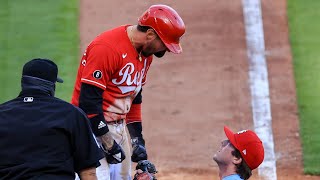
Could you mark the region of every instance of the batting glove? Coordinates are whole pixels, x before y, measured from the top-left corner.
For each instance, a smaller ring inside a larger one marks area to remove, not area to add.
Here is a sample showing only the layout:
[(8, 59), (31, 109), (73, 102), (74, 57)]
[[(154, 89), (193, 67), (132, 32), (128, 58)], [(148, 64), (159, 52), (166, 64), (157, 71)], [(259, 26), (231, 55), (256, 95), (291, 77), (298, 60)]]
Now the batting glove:
[(147, 160), (148, 158), (145, 146), (145, 142), (143, 138), (141, 137), (136, 137), (131, 139), (132, 147), (132, 154), (131, 158), (132, 162), (138, 162), (142, 160)]

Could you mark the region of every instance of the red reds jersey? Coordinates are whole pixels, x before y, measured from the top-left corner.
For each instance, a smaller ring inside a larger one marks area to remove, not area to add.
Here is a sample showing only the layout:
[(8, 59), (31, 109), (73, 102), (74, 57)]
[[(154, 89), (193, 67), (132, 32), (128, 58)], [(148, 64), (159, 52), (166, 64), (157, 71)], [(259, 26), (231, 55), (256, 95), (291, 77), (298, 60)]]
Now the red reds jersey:
[(79, 106), (79, 99), (81, 84), (84, 83), (98, 87), (104, 90), (103, 95), (103, 109), (106, 121), (112, 121), (124, 118), (129, 111), (133, 100), (139, 92), (146, 81), (146, 75), (151, 64), (152, 60), (152, 56), (138, 58), (139, 55), (129, 39), (127, 33), (128, 24), (105, 32), (95, 38), (87, 48), (82, 58), (79, 66), (74, 89), (72, 99), (72, 104)]

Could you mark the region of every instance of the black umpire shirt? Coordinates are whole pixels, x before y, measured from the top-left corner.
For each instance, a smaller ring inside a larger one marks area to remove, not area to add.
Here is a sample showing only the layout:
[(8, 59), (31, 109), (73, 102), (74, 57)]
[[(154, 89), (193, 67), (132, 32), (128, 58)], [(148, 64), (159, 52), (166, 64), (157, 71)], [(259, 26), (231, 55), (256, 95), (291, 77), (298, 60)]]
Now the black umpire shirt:
[(102, 152), (99, 148), (94, 138), (86, 115), (78, 108), (66, 102), (38, 90), (27, 91), (22, 91), (18, 97), (12, 100), (0, 105), (0, 179), (44, 179), (49, 180), (53, 179), (66, 180), (70, 180), (75, 178), (75, 173), (87, 168), (100, 166), (99, 159), (103, 158)]

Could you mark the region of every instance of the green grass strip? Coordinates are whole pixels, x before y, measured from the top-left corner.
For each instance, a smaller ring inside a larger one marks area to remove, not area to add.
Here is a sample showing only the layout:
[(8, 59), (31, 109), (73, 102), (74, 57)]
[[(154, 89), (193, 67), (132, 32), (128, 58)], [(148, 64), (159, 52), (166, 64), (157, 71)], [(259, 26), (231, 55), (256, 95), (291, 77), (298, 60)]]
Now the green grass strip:
[(78, 13), (79, 9), (78, 0), (52, 0), (48, 1), (40, 0), (1, 0), (0, 3), (0, 63), (0, 103), (16, 97), (21, 90), (20, 83), (22, 67), (25, 62), (34, 58), (39, 57), (52, 59), (59, 67), (59, 75), (64, 79), (65, 83), (61, 84), (57, 84), (57, 91), (56, 96), (65, 100), (70, 101), (73, 86), (79, 59), (79, 41), (78, 18)]
[(299, 109), (300, 127), (303, 151), (304, 172), (307, 174), (320, 175), (320, 98), (320, 35), (319, 37), (320, 29), (320, 25), (319, 21), (320, 17), (320, 1), (316, 0), (288, 0), (288, 11), (290, 35), (290, 40), (292, 48), (294, 64), (294, 68), (297, 91), (298, 105)]

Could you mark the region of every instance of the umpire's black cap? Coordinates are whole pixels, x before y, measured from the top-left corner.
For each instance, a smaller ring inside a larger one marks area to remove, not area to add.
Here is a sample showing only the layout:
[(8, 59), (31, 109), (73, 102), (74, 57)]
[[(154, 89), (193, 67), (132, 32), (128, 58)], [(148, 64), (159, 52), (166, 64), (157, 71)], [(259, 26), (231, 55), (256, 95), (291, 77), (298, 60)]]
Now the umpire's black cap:
[(58, 74), (58, 68), (56, 64), (52, 61), (48, 59), (37, 58), (31, 60), (24, 65), (22, 75), (25, 76), (30, 76), (35, 77), (49, 81), (53, 82), (54, 83), (56, 82), (63, 83), (63, 80), (57, 76)]

